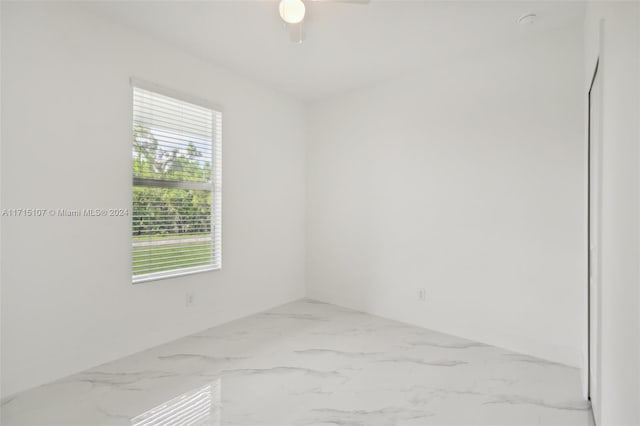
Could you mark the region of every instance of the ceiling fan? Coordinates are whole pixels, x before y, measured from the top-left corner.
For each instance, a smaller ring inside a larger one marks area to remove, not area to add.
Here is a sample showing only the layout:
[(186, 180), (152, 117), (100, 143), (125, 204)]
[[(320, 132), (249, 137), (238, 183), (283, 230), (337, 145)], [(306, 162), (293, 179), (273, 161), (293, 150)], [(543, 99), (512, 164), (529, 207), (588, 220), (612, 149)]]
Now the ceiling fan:
[[(306, 11), (305, 3), (301, 0), (280, 0), (279, 7), (280, 16), (287, 26), (289, 30), (290, 40), (301, 45), (304, 39), (303, 23)], [(360, 4), (367, 4), (371, 0), (310, 0), (313, 1), (334, 2)]]

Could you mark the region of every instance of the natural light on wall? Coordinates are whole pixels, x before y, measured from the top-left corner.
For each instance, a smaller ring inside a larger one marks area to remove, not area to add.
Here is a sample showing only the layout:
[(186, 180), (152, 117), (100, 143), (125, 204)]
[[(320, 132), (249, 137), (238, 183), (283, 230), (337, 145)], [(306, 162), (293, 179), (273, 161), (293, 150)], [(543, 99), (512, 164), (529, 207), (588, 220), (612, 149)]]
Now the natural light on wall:
[(132, 147), (133, 185), (132, 262), (133, 282), (140, 282), (221, 268), (221, 110), (204, 101), (194, 100), (148, 83), (133, 81), (133, 142)]

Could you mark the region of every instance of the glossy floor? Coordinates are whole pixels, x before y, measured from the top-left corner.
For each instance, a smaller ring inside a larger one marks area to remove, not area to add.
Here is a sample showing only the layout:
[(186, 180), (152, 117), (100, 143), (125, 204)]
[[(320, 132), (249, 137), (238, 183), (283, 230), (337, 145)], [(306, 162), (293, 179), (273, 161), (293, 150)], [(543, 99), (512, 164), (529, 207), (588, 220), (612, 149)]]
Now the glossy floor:
[(205, 331), (20, 394), (3, 402), (2, 425), (92, 425), (107, 424), (130, 425), (190, 424), (237, 425), (341, 425), (347, 426), (405, 425), (588, 425), (592, 423), (589, 404), (581, 398), (579, 374), (577, 369), (319, 302), (302, 300)]

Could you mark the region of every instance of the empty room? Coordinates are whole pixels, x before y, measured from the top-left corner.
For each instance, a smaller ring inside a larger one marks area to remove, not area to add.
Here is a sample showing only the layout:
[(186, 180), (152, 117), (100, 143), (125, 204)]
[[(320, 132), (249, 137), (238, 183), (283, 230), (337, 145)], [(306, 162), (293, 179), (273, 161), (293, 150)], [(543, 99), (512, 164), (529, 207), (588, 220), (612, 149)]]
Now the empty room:
[(36, 1), (0, 0), (0, 423), (4, 426), (182, 425), (309, 426), (477, 425), (640, 426), (640, 1), (558, 1), (296, 0)]

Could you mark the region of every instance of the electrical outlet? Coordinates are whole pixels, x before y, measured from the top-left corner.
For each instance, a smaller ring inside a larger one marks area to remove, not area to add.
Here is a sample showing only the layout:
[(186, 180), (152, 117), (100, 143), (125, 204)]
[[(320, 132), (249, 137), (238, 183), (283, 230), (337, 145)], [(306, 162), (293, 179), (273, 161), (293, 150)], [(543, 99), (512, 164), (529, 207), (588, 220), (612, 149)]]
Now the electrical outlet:
[(194, 302), (194, 293), (192, 292), (186, 292), (185, 297), (185, 305), (186, 307), (190, 307), (193, 306)]
[(426, 291), (424, 288), (420, 288), (418, 292), (418, 299), (423, 302), (426, 301)]

